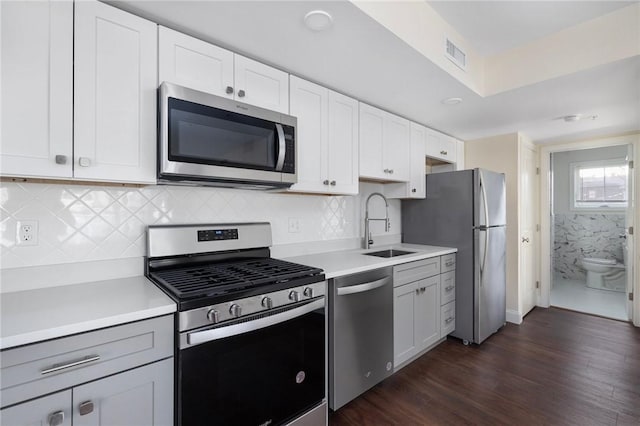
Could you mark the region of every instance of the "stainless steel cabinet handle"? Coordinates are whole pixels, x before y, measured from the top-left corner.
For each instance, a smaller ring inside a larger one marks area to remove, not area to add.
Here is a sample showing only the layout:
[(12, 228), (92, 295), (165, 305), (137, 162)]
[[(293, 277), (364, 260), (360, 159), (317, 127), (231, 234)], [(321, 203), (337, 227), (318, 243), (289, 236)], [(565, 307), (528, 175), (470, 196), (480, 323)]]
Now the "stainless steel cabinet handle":
[(446, 262), (445, 265), (445, 266), (450, 267), (448, 266), (452, 266), (456, 263), (452, 261), (448, 261), (450, 262)]
[(100, 360), (100, 355), (89, 355), (80, 359), (72, 361), (67, 363), (61, 364), (55, 364), (51, 367), (47, 369), (41, 371), (41, 375), (44, 375), (60, 371), (66, 369), (78, 366), (92, 362)]
[(393, 169), (389, 169), (389, 173), (392, 174), (394, 173), (394, 170)]
[(226, 89), (226, 93), (228, 94), (232, 94), (234, 91), (233, 87), (229, 86), (227, 86)]
[(49, 426), (58, 426), (63, 424), (64, 420), (64, 412), (62, 411), (57, 411), (50, 414), (49, 415), (47, 420)]
[(245, 91), (243, 90), (239, 90), (238, 92), (238, 96), (240, 97), (244, 97), (245, 95)]
[(67, 163), (67, 156), (65, 155), (56, 155), (55, 158), (55, 163), (63, 165)]
[(391, 277), (386, 277), (381, 279), (374, 281), (362, 284), (344, 287), (337, 288), (337, 295), (347, 295), (351, 294), (364, 292), (376, 289), (385, 285), (391, 282)]
[(92, 413), (94, 409), (94, 403), (91, 401), (86, 401), (79, 404), (79, 414), (82, 416)]
[(334, 180), (333, 179), (330, 183), (331, 186), (335, 186), (336, 185), (336, 181)]
[(528, 243), (530, 242), (529, 238), (522, 237), (522, 242), (525, 243), (525, 242)]
[(447, 324), (454, 320), (454, 317), (450, 317), (445, 319), (445, 323), (447, 323)]
[(87, 157), (79, 157), (78, 162), (79, 166), (84, 167), (89, 167), (91, 164), (91, 159)]
[(416, 291), (416, 295), (418, 295), (420, 293), (420, 289), (418, 288), (416, 288), (415, 293)]
[(329, 180), (324, 180), (323, 183), (323, 185), (329, 185)]
[(383, 169), (384, 173), (389, 173), (389, 169), (384, 169), (384, 171)]
[(412, 193), (416, 193), (417, 192), (416, 188), (413, 188), (412, 191)]
[(456, 287), (452, 285), (453, 286), (447, 286), (445, 289), (445, 291), (449, 292), (450, 291), (454, 289)]
[(442, 155), (447, 155), (447, 151), (443, 150), (441, 150), (440, 153)]

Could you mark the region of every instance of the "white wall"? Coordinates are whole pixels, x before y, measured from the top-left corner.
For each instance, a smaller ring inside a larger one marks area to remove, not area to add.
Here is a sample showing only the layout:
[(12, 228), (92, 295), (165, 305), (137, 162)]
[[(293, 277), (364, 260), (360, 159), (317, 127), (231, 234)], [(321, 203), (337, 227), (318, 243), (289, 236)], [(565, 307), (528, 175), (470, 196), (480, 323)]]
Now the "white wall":
[[(95, 185), (3, 182), (0, 187), (0, 269), (141, 257), (146, 254), (145, 226), (152, 224), (202, 223), (260, 221), (271, 222), (275, 249), (295, 245), (298, 251), (287, 255), (302, 254), (299, 250), (316, 251), (323, 249), (322, 242), (332, 242), (327, 247), (356, 247), (362, 234), (363, 201), (371, 192), (383, 190), (380, 184), (360, 183), (360, 196), (319, 196), (262, 192), (231, 189), (177, 186), (150, 186), (139, 188)], [(37, 220), (39, 229), (39, 242), (37, 246), (20, 246), (16, 244), (16, 228), (18, 220)], [(401, 234), (400, 200), (391, 200), (389, 209), (392, 225), (391, 234)], [(289, 218), (299, 219), (300, 233), (288, 233)], [(384, 204), (372, 201), (372, 215), (384, 215)], [(381, 224), (372, 224), (373, 235), (385, 234)]]

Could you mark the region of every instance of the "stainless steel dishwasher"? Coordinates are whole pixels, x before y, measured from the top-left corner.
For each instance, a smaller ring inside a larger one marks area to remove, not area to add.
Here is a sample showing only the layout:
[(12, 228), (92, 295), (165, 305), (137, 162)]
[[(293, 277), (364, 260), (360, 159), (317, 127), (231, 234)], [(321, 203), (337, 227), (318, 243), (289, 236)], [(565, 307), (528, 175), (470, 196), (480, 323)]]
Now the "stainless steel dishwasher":
[(388, 267), (332, 279), (330, 284), (329, 303), (329, 405), (335, 411), (391, 374), (393, 370), (393, 297), (392, 268)]

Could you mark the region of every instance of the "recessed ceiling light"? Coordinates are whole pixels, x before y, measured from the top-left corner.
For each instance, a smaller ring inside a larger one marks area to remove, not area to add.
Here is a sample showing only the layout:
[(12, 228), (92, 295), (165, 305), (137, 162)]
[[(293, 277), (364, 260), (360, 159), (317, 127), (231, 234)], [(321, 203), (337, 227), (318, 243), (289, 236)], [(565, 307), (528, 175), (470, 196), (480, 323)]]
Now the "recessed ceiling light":
[(304, 22), (306, 26), (310, 29), (314, 31), (322, 31), (332, 26), (333, 20), (332, 16), (328, 12), (321, 10), (315, 10), (307, 13), (304, 18)]
[(452, 98), (448, 98), (441, 101), (443, 105), (457, 105), (461, 103), (462, 103), (463, 99), (458, 97), (450, 97)]
[(565, 122), (575, 122), (583, 120), (596, 120), (598, 117), (598, 115), (590, 115), (586, 116), (581, 114), (572, 114), (574, 115), (569, 115), (561, 117)]

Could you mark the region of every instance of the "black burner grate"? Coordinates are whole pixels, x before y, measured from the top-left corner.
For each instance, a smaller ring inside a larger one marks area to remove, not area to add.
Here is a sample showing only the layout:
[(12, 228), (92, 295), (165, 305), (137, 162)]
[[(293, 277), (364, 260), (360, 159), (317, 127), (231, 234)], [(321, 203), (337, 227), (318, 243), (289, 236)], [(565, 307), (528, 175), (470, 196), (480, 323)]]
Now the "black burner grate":
[(321, 269), (270, 258), (261, 258), (232, 262), (218, 263), (161, 270), (157, 270), (150, 273), (150, 277), (172, 294), (179, 300), (185, 300), (195, 298), (220, 296), (266, 285), (279, 283), (303, 277), (317, 275), (322, 273)]

